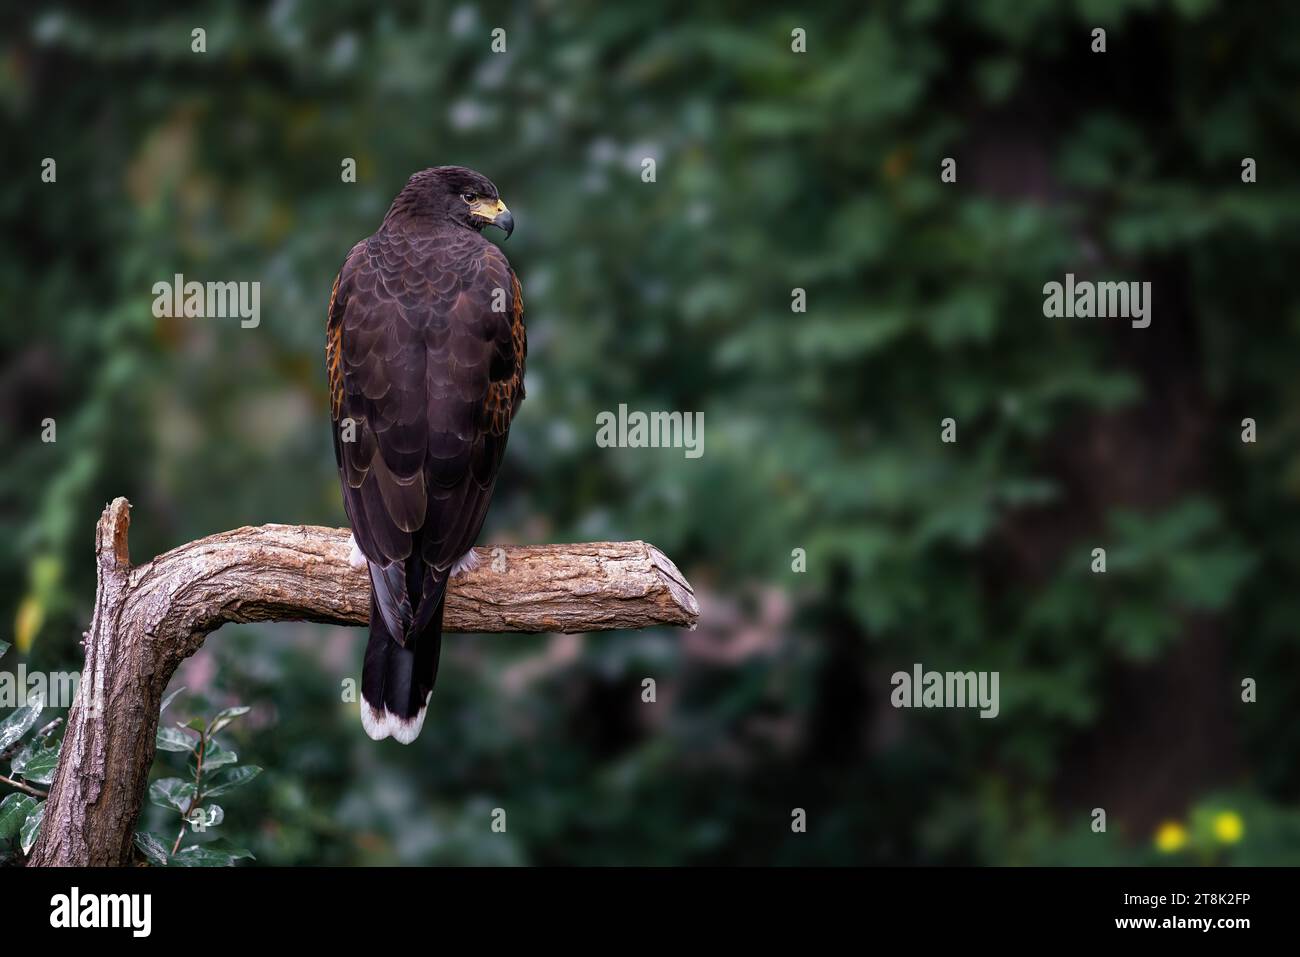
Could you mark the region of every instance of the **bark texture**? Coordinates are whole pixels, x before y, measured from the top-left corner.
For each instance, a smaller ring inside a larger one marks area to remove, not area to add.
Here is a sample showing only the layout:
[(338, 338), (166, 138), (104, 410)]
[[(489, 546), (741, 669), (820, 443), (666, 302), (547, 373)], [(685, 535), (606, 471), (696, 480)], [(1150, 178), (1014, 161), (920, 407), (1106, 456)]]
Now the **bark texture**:
[[(352, 625), (368, 623), (370, 586), (366, 572), (348, 565), (348, 530), (310, 526), (269, 525), (236, 529), (182, 545), (143, 565), (131, 567), (128, 552), (129, 502), (119, 497), (106, 507), (95, 534), (98, 587), (79, 693), (69, 716), (60, 762), (50, 790), (40, 835), (28, 865), (117, 866), (131, 862), (133, 829), (145, 796), (162, 696), (179, 663), (199, 648), (208, 634), (228, 622), (305, 620)], [(664, 625), (694, 627), (699, 611), (691, 586), (666, 556), (645, 542), (605, 542), (565, 545), (480, 547), (478, 568), (454, 580), (449, 587), (444, 625), (447, 632), (579, 632)]]

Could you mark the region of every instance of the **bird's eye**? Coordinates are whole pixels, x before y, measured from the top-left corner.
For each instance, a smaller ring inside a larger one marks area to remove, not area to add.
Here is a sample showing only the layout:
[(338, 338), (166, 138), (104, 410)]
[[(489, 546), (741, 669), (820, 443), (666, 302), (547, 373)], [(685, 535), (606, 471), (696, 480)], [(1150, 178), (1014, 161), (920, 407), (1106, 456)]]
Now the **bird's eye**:
[(461, 197), (464, 202), (468, 204), (472, 204), (478, 198), (476, 194), (472, 192), (466, 192), (461, 194)]

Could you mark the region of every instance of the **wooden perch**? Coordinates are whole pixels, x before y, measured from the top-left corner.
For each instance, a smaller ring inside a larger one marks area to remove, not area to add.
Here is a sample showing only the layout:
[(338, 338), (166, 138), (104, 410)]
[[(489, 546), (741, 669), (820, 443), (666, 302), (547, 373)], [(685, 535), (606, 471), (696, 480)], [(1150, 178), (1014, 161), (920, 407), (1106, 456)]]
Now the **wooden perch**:
[[(304, 620), (351, 625), (368, 623), (369, 576), (347, 564), (349, 531), (312, 526), (269, 525), (236, 529), (182, 545), (143, 565), (131, 567), (128, 554), (129, 502), (119, 497), (107, 506), (96, 528), (98, 584), (92, 623), (85, 642), (85, 664), (38, 838), (28, 865), (114, 866), (131, 862), (133, 833), (145, 795), (163, 693), (180, 662), (200, 647), (207, 635), (227, 622)], [(446, 632), (579, 632), (664, 625), (694, 627), (699, 612), (692, 588), (667, 557), (644, 541), (479, 548), (480, 566), (451, 582), (446, 599)]]

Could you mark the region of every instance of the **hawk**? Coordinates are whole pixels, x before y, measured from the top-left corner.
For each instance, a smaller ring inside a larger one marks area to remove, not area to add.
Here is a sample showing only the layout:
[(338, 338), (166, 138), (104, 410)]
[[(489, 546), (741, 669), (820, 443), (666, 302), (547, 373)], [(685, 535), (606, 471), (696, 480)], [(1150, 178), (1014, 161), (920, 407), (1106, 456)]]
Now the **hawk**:
[(377, 232), (353, 246), (334, 282), (328, 310), (326, 353), (333, 437), (345, 510), (352, 529), (352, 564), (367, 567), (371, 585), (370, 635), (363, 664), (361, 717), (370, 738), (412, 742), (421, 729), (438, 668), (447, 580), (476, 564), (472, 549), (488, 510), (513, 418), (523, 398), (526, 345), (520, 284), (503, 252), (480, 234), (485, 225), (500, 227), (508, 238), (515, 224), (492, 182), (474, 170), (447, 165), (415, 173), (394, 200)]

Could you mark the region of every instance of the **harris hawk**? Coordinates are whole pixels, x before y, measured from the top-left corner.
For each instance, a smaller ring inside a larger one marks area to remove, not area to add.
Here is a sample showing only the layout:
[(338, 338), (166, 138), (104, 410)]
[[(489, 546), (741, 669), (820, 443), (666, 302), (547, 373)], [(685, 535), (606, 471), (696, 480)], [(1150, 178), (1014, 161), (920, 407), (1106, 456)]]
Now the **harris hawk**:
[(394, 200), (377, 232), (353, 246), (336, 278), (329, 303), (326, 352), (334, 441), (344, 505), (353, 535), (352, 563), (367, 566), (371, 585), (370, 635), (363, 664), (361, 717), (370, 738), (413, 742), (421, 728), (438, 669), (445, 592), (449, 578), (477, 564), (472, 549), (488, 511), (512, 419), (524, 396), (526, 344), (520, 284), (503, 252), (480, 234), (487, 224), (511, 234), (514, 221), (491, 181), (471, 169), (446, 165), (415, 173)]

